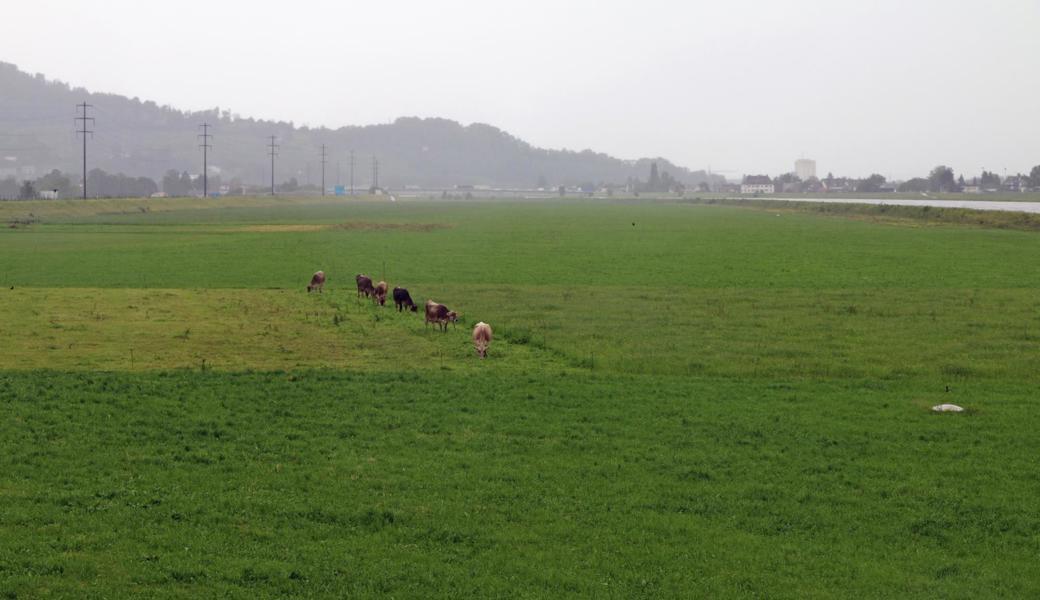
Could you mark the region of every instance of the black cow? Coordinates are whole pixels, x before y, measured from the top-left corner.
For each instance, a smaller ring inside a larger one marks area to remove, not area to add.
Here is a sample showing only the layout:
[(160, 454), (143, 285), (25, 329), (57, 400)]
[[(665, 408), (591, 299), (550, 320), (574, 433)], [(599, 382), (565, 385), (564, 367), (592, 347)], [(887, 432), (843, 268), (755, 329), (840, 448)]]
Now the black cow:
[(399, 287), (395, 287), (393, 291), (393, 299), (398, 312), (400, 312), (407, 308), (413, 312), (417, 312), (417, 306), (413, 301), (407, 289)]

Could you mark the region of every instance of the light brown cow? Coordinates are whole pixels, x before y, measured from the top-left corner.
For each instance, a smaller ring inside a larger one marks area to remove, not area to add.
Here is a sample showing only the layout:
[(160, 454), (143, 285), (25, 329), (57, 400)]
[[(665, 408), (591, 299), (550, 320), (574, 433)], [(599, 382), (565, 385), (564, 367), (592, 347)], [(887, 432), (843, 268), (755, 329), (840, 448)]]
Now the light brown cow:
[(442, 329), (442, 331), (446, 331), (448, 321), (454, 324), (457, 320), (458, 316), (455, 311), (451, 311), (445, 306), (428, 299), (425, 306), (425, 324), (433, 323), (439, 325)]
[(318, 271), (313, 274), (311, 281), (307, 288), (308, 293), (315, 289), (322, 293), (324, 284), (326, 279), (323, 271)]
[(475, 325), (472, 336), (477, 355), (482, 359), (486, 358), (488, 349), (492, 340), (492, 328), (486, 323), (480, 322)]
[(380, 281), (375, 285), (373, 293), (373, 300), (380, 306), (385, 305), (386, 297), (387, 297), (388, 285), (385, 281)]

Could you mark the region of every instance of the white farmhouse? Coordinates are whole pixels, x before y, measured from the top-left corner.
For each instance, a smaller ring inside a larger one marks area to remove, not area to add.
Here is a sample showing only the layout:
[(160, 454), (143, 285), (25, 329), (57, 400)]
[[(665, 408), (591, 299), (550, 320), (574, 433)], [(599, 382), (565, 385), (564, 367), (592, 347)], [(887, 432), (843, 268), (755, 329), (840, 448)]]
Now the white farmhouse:
[(741, 188), (741, 194), (771, 194), (775, 193), (775, 185), (769, 177), (764, 175), (753, 175), (751, 176), (745, 176)]

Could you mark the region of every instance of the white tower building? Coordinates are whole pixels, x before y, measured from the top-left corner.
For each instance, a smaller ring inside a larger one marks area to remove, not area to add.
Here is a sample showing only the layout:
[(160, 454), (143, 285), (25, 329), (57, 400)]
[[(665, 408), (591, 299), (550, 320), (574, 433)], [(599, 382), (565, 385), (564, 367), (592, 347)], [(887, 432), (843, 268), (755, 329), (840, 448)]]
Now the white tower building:
[(816, 176), (816, 161), (809, 159), (798, 159), (795, 163), (795, 173), (801, 181), (805, 181)]

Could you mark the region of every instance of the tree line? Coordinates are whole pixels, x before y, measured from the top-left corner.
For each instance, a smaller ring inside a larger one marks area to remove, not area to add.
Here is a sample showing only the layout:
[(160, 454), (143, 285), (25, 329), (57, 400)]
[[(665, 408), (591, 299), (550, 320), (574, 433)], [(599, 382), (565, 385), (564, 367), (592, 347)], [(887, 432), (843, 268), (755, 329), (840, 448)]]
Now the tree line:
[[(20, 182), (13, 177), (8, 177), (0, 181), (0, 199), (20, 199), (24, 200), (49, 197), (62, 198), (77, 197), (82, 189), (78, 183), (74, 184), (72, 178), (56, 169), (34, 180), (24, 180)], [(91, 195), (98, 197), (148, 197), (158, 192), (158, 185), (150, 178), (129, 176), (122, 173), (112, 174), (99, 169), (93, 169), (87, 173), (87, 184)]]
[[(178, 197), (197, 196), (203, 193), (202, 175), (193, 176), (185, 171), (168, 170), (159, 183), (147, 177), (126, 175), (122, 173), (112, 174), (96, 167), (87, 174), (88, 193), (92, 197), (147, 197), (162, 192), (165, 196)], [(22, 200), (58, 198), (75, 198), (81, 195), (81, 176), (67, 174), (55, 168), (50, 172), (34, 179), (17, 180), (13, 175), (0, 180), (0, 200)], [(225, 187), (220, 174), (210, 174), (208, 183), (210, 190), (226, 195), (243, 195), (253, 193), (267, 193), (268, 187), (247, 186), (237, 177), (230, 179)], [(280, 193), (317, 192), (321, 189), (314, 185), (301, 185), (294, 176), (276, 185), (276, 191)]]

